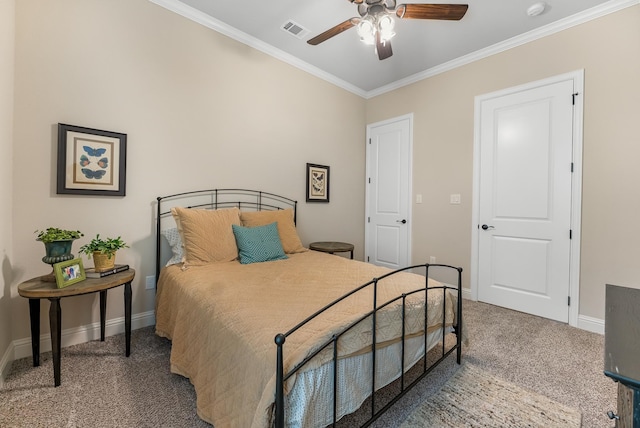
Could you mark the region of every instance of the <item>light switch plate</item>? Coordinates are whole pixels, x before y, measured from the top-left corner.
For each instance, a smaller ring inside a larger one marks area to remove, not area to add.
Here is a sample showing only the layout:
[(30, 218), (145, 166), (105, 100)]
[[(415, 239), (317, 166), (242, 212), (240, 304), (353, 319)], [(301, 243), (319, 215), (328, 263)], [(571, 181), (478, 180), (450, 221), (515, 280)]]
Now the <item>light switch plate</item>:
[(461, 202), (461, 195), (459, 194), (451, 194), (450, 197), (450, 204), (460, 204)]

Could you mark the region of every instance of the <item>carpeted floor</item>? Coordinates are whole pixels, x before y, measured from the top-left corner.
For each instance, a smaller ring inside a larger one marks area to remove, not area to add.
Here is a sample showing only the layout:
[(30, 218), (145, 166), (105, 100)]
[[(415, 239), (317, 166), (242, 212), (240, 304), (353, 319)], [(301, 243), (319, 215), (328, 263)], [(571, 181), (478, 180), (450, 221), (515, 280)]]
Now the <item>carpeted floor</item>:
[(514, 428), (518, 427), (543, 428), (579, 428), (581, 424), (581, 412), (550, 399), (543, 395), (518, 387), (464, 361), (460, 368), (437, 393), (417, 407), (399, 428), (417, 428), (430, 427), (453, 428), (463, 427), (478, 428), (484, 427), (495, 428)]
[[(104, 343), (97, 341), (62, 349), (62, 386), (53, 389), (53, 372), (50, 352), (41, 354), (41, 367), (32, 368), (31, 357), (15, 361), (0, 393), (0, 427), (209, 427), (195, 413), (195, 393), (189, 381), (169, 372), (170, 342), (154, 335), (151, 327), (132, 332), (132, 357), (124, 358), (124, 335), (109, 337)], [(616, 408), (616, 384), (603, 375), (603, 336), (576, 329), (563, 324), (477, 302), (464, 301), (464, 316), (470, 344), (463, 349), (463, 360), (498, 378), (543, 395), (582, 412), (583, 427), (614, 427), (605, 412)], [(460, 369), (453, 354), (378, 420), (373, 427), (399, 427), (415, 409), (442, 387)], [(358, 414), (344, 420), (342, 426), (355, 426)]]

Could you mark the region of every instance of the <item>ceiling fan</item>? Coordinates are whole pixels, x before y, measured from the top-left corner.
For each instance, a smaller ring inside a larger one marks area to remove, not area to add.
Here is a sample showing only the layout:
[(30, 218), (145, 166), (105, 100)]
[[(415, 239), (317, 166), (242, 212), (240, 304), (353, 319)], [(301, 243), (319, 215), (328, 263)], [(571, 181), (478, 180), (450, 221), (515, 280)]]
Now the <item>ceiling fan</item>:
[(403, 4), (396, 6), (396, 0), (348, 0), (357, 5), (359, 16), (351, 18), (337, 25), (306, 42), (312, 45), (317, 45), (355, 26), (362, 42), (375, 45), (378, 56), (381, 61), (393, 55), (390, 40), (395, 34), (393, 30), (394, 25), (393, 14), (402, 19), (422, 19), (459, 20), (464, 16), (468, 8), (467, 4)]

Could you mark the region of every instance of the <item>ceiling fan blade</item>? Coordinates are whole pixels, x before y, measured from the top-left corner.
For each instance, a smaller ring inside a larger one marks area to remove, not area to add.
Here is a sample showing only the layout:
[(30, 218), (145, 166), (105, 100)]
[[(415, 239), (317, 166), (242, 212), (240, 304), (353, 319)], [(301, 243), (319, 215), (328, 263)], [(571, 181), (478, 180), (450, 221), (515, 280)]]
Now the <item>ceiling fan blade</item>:
[(399, 18), (412, 19), (428, 19), (451, 20), (460, 20), (465, 14), (469, 6), (465, 4), (401, 4), (396, 10), (396, 14)]
[(380, 38), (380, 34), (379, 31), (376, 35), (376, 50), (380, 61), (388, 58), (393, 55), (392, 49), (390, 41), (383, 42)]
[(306, 42), (311, 45), (317, 45), (327, 40), (332, 37), (337, 35), (349, 29), (358, 24), (361, 18), (351, 18), (347, 20), (314, 37)]

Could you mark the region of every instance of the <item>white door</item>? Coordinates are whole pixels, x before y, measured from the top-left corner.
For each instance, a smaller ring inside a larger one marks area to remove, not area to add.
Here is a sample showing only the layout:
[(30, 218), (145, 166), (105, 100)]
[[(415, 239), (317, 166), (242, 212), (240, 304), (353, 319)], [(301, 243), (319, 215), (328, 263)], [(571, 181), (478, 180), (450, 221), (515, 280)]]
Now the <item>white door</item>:
[(411, 164), (412, 114), (367, 126), (366, 170), (367, 174), (365, 253), (365, 260), (371, 263), (395, 269), (408, 266), (410, 259), (410, 227)]
[(480, 168), (478, 230), (478, 300), (564, 322), (568, 321), (569, 313), (571, 240), (573, 103), (574, 85), (572, 79), (492, 97), (486, 97), (480, 103)]

